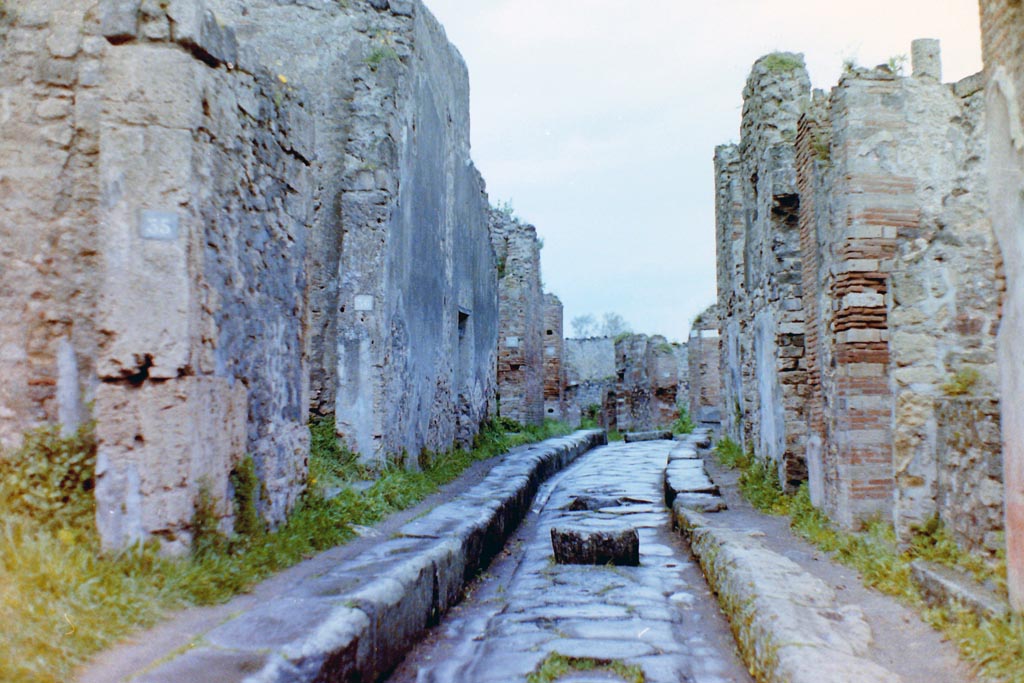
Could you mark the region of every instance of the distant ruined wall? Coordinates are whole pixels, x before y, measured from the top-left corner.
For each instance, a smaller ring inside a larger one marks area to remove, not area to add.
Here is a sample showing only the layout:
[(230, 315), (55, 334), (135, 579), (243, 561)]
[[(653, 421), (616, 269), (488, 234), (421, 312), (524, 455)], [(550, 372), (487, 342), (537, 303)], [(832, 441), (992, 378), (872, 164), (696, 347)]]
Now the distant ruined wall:
[[(569, 424), (579, 424), (581, 418), (591, 409), (597, 410), (599, 424), (609, 429), (616, 429), (615, 390), (616, 386), (615, 343), (609, 336), (583, 339), (564, 339), (565, 419)], [(613, 409), (607, 410), (610, 403)]]
[(16, 0), (6, 3), (3, 100), (9, 115), (0, 144), (0, 215), (0, 444), (14, 447), (25, 430), (47, 421), (70, 428), (93, 417), (98, 438), (97, 522), (105, 544), (112, 548), (155, 535), (173, 552), (185, 548), (199, 488), (209, 489), (227, 528), (231, 512), (228, 474), (244, 455), (253, 455), (262, 484), (261, 511), (272, 522), (280, 522), (305, 486), (309, 412), (335, 415), (338, 435), (370, 465), (390, 457), (470, 443), (495, 402), (498, 318), (497, 271), (482, 180), (469, 159), (468, 78), (464, 63), (420, 1), (282, 2), (276, 0), (52, 1)]
[[(746, 218), (739, 148), (735, 145), (721, 145), (715, 151), (717, 274), (718, 304), (721, 351), (719, 369), (721, 380), (721, 417), (723, 434), (745, 448), (753, 445), (752, 422), (745, 419), (753, 410), (747, 403), (752, 397), (745, 392), (745, 377), (748, 370), (742, 359), (741, 349), (748, 348), (742, 334), (747, 328), (747, 321), (744, 316), (748, 303), (745, 291), (744, 247), (746, 230)], [(690, 386), (698, 386), (702, 381), (702, 376), (690, 367)], [(688, 391), (691, 417), (695, 411), (694, 391)]]
[(668, 426), (678, 414), (677, 400), (680, 381), (676, 347), (668, 343), (665, 337), (629, 334), (614, 341), (616, 381), (615, 391), (617, 428), (622, 431), (640, 431)]
[(498, 262), (498, 286), (499, 308), (497, 391), (500, 415), (528, 425), (541, 425), (544, 418), (544, 305), (540, 269), (540, 246), (534, 227), (523, 223), (501, 211), (492, 209), (490, 213), (490, 236)]
[(1024, 200), (1019, 191), (1024, 185), (1024, 11), (1019, 0), (980, 0), (986, 87), (986, 122), (989, 147), (988, 171), (992, 222), (1005, 261), (1006, 295), (998, 341), (999, 371), (1001, 394), (1006, 398), (1001, 407), (1008, 583), (1011, 602), (1016, 610), (1024, 612), (1024, 404), (1015, 399), (1024, 394), (1024, 356), (1020, 352), (1020, 341), (1024, 336)]
[(723, 383), (721, 375), (722, 357), (721, 350), (722, 338), (718, 331), (719, 323), (716, 307), (711, 307), (700, 314), (691, 329), (686, 356), (688, 381), (687, 406), (692, 420), (696, 422), (711, 423), (722, 423), (723, 390)]
[(545, 419), (564, 420), (564, 376), (563, 369), (564, 349), (563, 326), (563, 306), (558, 297), (552, 294), (544, 294), (543, 352), (544, 376), (544, 407)]

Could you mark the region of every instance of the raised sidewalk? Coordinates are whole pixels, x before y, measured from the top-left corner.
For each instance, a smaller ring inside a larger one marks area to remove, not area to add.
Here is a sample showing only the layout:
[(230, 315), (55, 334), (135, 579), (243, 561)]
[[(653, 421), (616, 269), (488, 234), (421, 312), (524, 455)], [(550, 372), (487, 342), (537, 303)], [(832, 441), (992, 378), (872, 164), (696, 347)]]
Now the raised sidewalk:
[(259, 683), (337, 680), (377, 680), (397, 665), (420, 636), (460, 599), (465, 586), (503, 548), (506, 539), (526, 514), (541, 483), (591, 449), (608, 441), (602, 430), (589, 430), (515, 449), (504, 455), (479, 484), (406, 524), (367, 551), (293, 585), (267, 601), (256, 604), (194, 635), (191, 645), (171, 654), (143, 673), (115, 678), (139, 683), (202, 682), (206, 681)]

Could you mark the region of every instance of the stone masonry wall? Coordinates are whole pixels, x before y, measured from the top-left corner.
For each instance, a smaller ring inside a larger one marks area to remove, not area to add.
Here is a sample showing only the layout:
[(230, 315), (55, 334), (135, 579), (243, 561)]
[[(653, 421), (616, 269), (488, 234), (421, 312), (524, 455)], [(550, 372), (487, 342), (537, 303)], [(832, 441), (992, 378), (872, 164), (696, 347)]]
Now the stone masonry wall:
[(266, 0), (88, 0), (82, 3), (14, 0), (6, 4), (2, 97), (8, 116), (0, 142), (0, 363), (0, 443), (13, 447), (25, 430), (43, 422), (61, 422), (67, 429), (95, 417), (98, 440), (98, 526), (108, 547), (155, 535), (174, 551), (189, 542), (189, 524), (200, 487), (208, 489), (225, 517), (230, 516), (228, 473), (246, 453), (253, 455), (262, 484), (261, 510), (273, 523), (281, 520), (305, 485), (309, 410), (336, 415), (339, 435), (371, 465), (393, 456), (469, 443), (492, 408), (497, 358), (497, 277), (482, 179), (469, 160), (468, 78), (464, 64), (423, 4), (411, 0), (295, 3)]
[(471, 442), (493, 396), (497, 307), (484, 184), (469, 158), (468, 74), (460, 56), (448, 42), (440, 25), (420, 2), (300, 2), (209, 0), (219, 15), (237, 28), (242, 46), (291, 82), (320, 84), (311, 103), (319, 140), (308, 265), (310, 322), (311, 398), (314, 412), (334, 413), (339, 436), (369, 464), (380, 465), (387, 458)]
[(622, 431), (641, 431), (668, 426), (678, 414), (677, 400), (680, 382), (676, 348), (661, 335), (649, 336), (638, 334), (631, 334), (615, 340), (615, 367), (617, 380), (615, 390), (617, 428)]
[(542, 424), (544, 417), (544, 305), (540, 274), (540, 247), (534, 226), (527, 225), (499, 210), (490, 210), (490, 235), (498, 263), (499, 285), (498, 291), (499, 311), (497, 388), (500, 415), (528, 425)]
[(722, 389), (723, 384), (720, 373), (721, 362), (721, 337), (717, 329), (719, 325), (716, 308), (712, 307), (702, 313), (692, 328), (687, 346), (687, 356), (689, 383), (687, 398), (688, 409), (692, 420), (696, 422), (717, 423), (722, 421), (723, 394)]
[[(228, 473), (243, 455), (252, 453), (265, 485), (261, 507), (269, 519), (279, 520), (304, 484), (307, 446), (304, 276), (306, 205), (298, 200), (308, 184), (313, 138), (302, 90), (283, 90), (268, 72), (238, 57), (233, 35), (191, 2), (177, 1), (163, 7), (97, 2), (68, 8), (64, 3), (13, 3), (8, 7), (9, 39), (4, 46), (12, 80), (4, 93), (52, 123), (42, 125), (29, 115), (25, 132), (5, 128), (4, 177), (24, 179), (39, 160), (24, 156), (26, 140), (36, 140), (66, 156), (63, 171), (53, 170), (52, 200), (26, 212), (35, 192), (23, 186), (4, 194), (6, 225), (4, 263), (24, 272), (22, 263), (46, 264), (2, 301), (3, 316), (29, 314), (29, 325), (5, 326), (4, 354), (19, 368), (4, 378), (5, 411), (19, 431), (43, 421), (61, 421), (67, 428), (87, 416), (97, 420), (97, 523), (106, 546), (118, 547), (150, 535), (160, 537), (172, 551), (185, 545), (199, 487), (207, 487), (224, 515), (229, 514)], [(55, 240), (37, 242), (38, 256), (24, 250), (40, 218)], [(32, 368), (47, 368), (54, 380), (35, 379)], [(82, 409), (87, 400), (95, 404), (91, 417)]]
[[(806, 368), (804, 364), (804, 319), (800, 270), (799, 197), (796, 186), (794, 141), (802, 105), (811, 89), (802, 56), (789, 53), (775, 53), (756, 61), (745, 87), (741, 141), (738, 148), (719, 148), (716, 155), (720, 285), (721, 331), (725, 366), (720, 370), (727, 383), (724, 393), (731, 404), (723, 409), (731, 433), (737, 433), (740, 413), (744, 424), (743, 442), (761, 457), (777, 464), (782, 481), (793, 485), (807, 477), (804, 455), (806, 383)], [(742, 269), (742, 287), (736, 287)]]
[(614, 400), (616, 383), (615, 346), (614, 340), (609, 337), (564, 340), (565, 420), (571, 424), (578, 424), (581, 418), (591, 409), (597, 410), (600, 425), (610, 429), (615, 429), (616, 410), (605, 410), (609, 403)]
[[(752, 423), (744, 418), (752, 413), (752, 407), (747, 405), (749, 397), (744, 389), (747, 369), (742, 360), (741, 348), (746, 348), (743, 337), (748, 322), (742, 314), (746, 310), (744, 250), (746, 227), (739, 148), (735, 145), (722, 145), (715, 149), (716, 215), (718, 309), (720, 317), (720, 336), (721, 416), (723, 433), (744, 448), (754, 445), (751, 434)], [(690, 368), (690, 384), (697, 387), (702, 377)], [(695, 409), (692, 390), (689, 394), (691, 417)]]
[(994, 558), (1003, 545), (1001, 533), (1004, 529), (1003, 480), (1003, 461), (1000, 422), (1000, 402), (993, 398), (939, 398), (936, 406), (938, 469), (936, 512), (946, 528), (950, 530), (959, 546), (967, 551)]
[(563, 372), (564, 345), (563, 330), (563, 306), (558, 297), (552, 294), (544, 294), (543, 354), (544, 374), (544, 402), (546, 419), (564, 420), (564, 388), (565, 384)]
[(998, 341), (1001, 394), (1007, 399), (1003, 402), (1001, 417), (1004, 465), (1004, 480), (1008, 581), (1011, 602), (1017, 611), (1024, 611), (1024, 404), (1014, 399), (1024, 394), (1024, 358), (1019, 349), (1024, 330), (1024, 199), (1019, 192), (1024, 183), (1024, 11), (1019, 0), (980, 0), (986, 84), (986, 122), (989, 147), (988, 171), (990, 186), (990, 209), (993, 225), (1005, 263), (1006, 295)]

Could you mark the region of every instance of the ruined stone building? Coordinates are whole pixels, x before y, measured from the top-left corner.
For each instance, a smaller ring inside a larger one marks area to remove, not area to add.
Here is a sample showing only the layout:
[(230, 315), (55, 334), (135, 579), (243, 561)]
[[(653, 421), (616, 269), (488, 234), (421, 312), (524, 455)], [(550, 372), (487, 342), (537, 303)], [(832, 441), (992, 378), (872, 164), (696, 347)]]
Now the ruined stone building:
[[(468, 75), (460, 56), (420, 0), (363, 0), (290, 3), (273, 0), (84, 0), (12, 0), (5, 5), (3, 98), (5, 118), (0, 174), (0, 443), (13, 448), (26, 430), (43, 423), (96, 421), (98, 525), (105, 544), (116, 547), (153, 535), (175, 550), (187, 543), (198, 487), (207, 486), (225, 516), (230, 515), (229, 473), (247, 453), (253, 456), (262, 485), (261, 510), (270, 521), (281, 521), (306, 484), (309, 412), (335, 417), (337, 434), (367, 465), (381, 466), (388, 458), (469, 443), (495, 407), (498, 356), (511, 367), (512, 338), (520, 339), (531, 369), (521, 389), (502, 391), (503, 406), (518, 406), (516, 418), (535, 423), (544, 417), (543, 306), (536, 239), (532, 227), (495, 235), (484, 185), (469, 156)], [(499, 331), (499, 268), (503, 307), (528, 296), (531, 331)]]
[(1005, 259), (1005, 300), (1002, 307), (1002, 320), (998, 338), (999, 389), (1006, 400), (1001, 403), (1002, 444), (1008, 583), (1011, 602), (1016, 610), (1024, 612), (1024, 404), (1014, 399), (1024, 395), (1024, 357), (1020, 352), (1020, 339), (1024, 338), (1024, 264), (1020, 256), (1024, 251), (1024, 200), (1019, 193), (1024, 185), (1024, 9), (1018, 0), (980, 0), (985, 70), (985, 122), (989, 153), (987, 166), (990, 200), (989, 208), (994, 231)]
[(553, 294), (547, 293), (544, 297), (543, 352), (543, 377), (544, 419), (563, 420), (565, 408), (564, 401), (564, 374), (563, 370), (564, 348), (563, 325), (563, 306), (559, 298)]
[(892, 519), (900, 533), (938, 515), (965, 549), (991, 555), (998, 549), (1003, 526), (1000, 409), (995, 340), (1001, 314), (1002, 264), (989, 217), (984, 82), (980, 74), (952, 84), (942, 83), (938, 41), (914, 41), (912, 73), (904, 77), (887, 64), (873, 69), (850, 67), (830, 94), (811, 90), (801, 55), (771, 54), (755, 63), (746, 87), (741, 142), (716, 151), (719, 310), (722, 339), (721, 400), (724, 430), (759, 456), (777, 464), (781, 481), (791, 487), (808, 480), (813, 501), (843, 526), (852, 527), (875, 513)]
[(564, 395), (566, 421), (577, 424), (581, 417), (595, 417), (601, 425), (611, 430), (639, 431), (669, 426), (678, 415), (678, 406), (686, 404), (685, 393), (688, 382), (687, 345), (671, 344), (661, 335), (626, 334), (614, 339), (607, 337), (565, 340), (565, 384)]
[(524, 223), (507, 212), (492, 208), (490, 215), (490, 236), (497, 259), (499, 316), (497, 375), (497, 411), (500, 415), (531, 426), (543, 423), (545, 411), (545, 374), (544, 347), (545, 304), (540, 271), (540, 246), (535, 227)]
[(694, 422), (719, 423), (723, 420), (721, 413), (720, 345), (721, 340), (718, 328), (719, 324), (716, 307), (712, 306), (701, 313), (691, 326), (691, 332), (687, 343), (679, 347), (685, 351), (685, 355), (680, 360), (680, 367), (686, 369), (680, 374), (688, 380), (685, 390), (681, 389), (682, 402), (687, 406), (691, 418)]

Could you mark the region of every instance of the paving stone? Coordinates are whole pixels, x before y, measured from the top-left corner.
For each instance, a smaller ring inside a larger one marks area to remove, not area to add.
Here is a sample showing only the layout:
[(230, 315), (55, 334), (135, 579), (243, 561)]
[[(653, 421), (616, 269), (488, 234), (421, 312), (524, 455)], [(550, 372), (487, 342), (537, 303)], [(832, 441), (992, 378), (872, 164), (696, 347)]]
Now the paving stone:
[(638, 565), (640, 556), (639, 535), (634, 527), (592, 526), (586, 527), (552, 527), (551, 536), (555, 559), (559, 564), (609, 564), (633, 566)]
[(673, 436), (671, 431), (663, 430), (665, 431), (630, 432), (623, 433), (623, 438), (626, 443), (660, 440), (671, 440)]
[(951, 602), (960, 604), (973, 612), (980, 617), (999, 619), (1005, 616), (1009, 610), (1009, 604), (1001, 599), (993, 592), (981, 586), (970, 577), (943, 566), (917, 559), (911, 565), (913, 577), (921, 589), (927, 602), (934, 606), (942, 606)]

